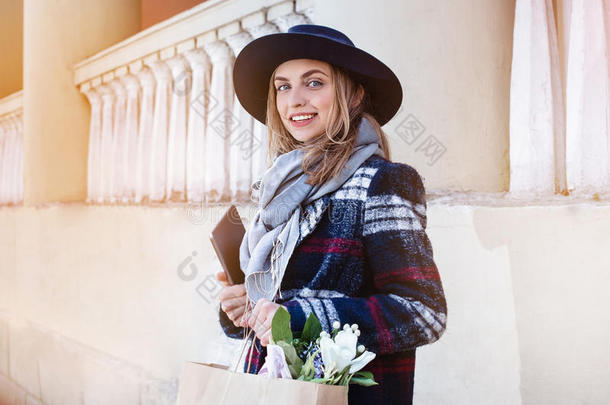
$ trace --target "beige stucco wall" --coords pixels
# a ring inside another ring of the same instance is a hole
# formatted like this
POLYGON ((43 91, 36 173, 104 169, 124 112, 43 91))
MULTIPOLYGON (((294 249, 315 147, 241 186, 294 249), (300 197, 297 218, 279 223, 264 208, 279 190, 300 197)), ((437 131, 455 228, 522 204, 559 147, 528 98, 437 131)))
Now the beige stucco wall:
POLYGON ((347 32, 356 45, 370 52, 394 69, 402 84, 404 95, 402 110, 384 129, 392 136, 393 160, 411 162, 417 167, 433 189, 492 191, 507 191, 509 182, 508 137, 509 93, 514 11, 515 0, 467 0, 443 2, 388 0, 382 2, 338 0, 316 2, 316 23, 327 24, 347 32), (409 144, 398 135, 400 125, 411 113, 426 129, 418 139, 409 144), (435 137, 446 150, 432 165, 421 146, 429 135, 435 137))
MULTIPOLYGON (((217 324, 216 284, 199 285, 219 269, 206 236, 224 209, 220 208, 193 213, 182 207, 164 208, 88 207, 79 204, 39 208, 0 209, 1 248, 0 322, 11 344, 0 345, 0 370, 49 404, 54 397, 76 398, 80 392, 104 392, 103 386, 113 382, 99 376, 113 366, 122 391, 134 395, 156 390, 171 396, 184 360, 233 361, 238 345, 223 337, 217 324), (178 268, 190 255, 198 273, 193 281, 185 281, 178 276, 178 268), (71 384, 58 384, 68 378, 71 384)), ((608 386, 610 350, 604 342, 610 332, 609 297, 603 292, 610 281, 610 260, 600 252, 610 241, 606 230, 610 225, 610 206, 582 204, 559 206, 495 207, 437 204, 429 202, 429 233, 449 304, 449 325, 441 341, 418 351, 416 389, 418 404, 490 404, 569 404, 584 400, 597 404, 610 397, 608 386)), ((250 217, 253 210, 240 207, 243 215, 250 217)))
POLYGON ((24 204, 33 205, 55 201, 84 201, 86 193, 89 106, 85 98, 74 85, 72 65, 140 31, 140 0, 110 0, 106 1, 86 0, 72 0, 56 2, 24 0, 24 42, 23 46, 24 64, 23 82, 24 136, 24 204))
POLYGON ((23 0, 4 0, 0 2, 0 38, 3 38, 0 42, 0 99, 22 89, 23 47, 23 0))

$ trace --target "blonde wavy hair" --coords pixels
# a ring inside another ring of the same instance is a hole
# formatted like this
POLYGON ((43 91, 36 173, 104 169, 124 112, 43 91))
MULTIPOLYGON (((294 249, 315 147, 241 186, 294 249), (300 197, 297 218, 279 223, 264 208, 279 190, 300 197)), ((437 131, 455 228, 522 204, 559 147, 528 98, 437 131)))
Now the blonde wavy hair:
POLYGON ((390 161, 390 153, 386 135, 377 120, 367 111, 371 111, 370 100, 367 92, 342 69, 330 64, 331 78, 330 82, 334 87, 334 99, 329 112, 328 122, 326 124, 325 133, 307 143, 303 143, 295 139, 284 126, 276 106, 276 90, 274 84, 274 79, 277 68, 270 77, 266 111, 267 112, 268 148, 267 163, 270 164, 275 156, 301 147, 305 152, 302 166, 304 172, 309 176, 307 183, 313 185, 322 184, 336 175, 342 170, 349 158, 357 140, 356 132, 362 118, 366 116, 377 133, 381 141, 381 148, 386 159, 390 161))

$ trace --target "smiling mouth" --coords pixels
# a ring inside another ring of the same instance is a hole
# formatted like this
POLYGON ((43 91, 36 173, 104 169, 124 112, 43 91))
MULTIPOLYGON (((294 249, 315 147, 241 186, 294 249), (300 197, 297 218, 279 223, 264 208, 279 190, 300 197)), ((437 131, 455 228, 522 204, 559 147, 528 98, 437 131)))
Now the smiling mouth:
POLYGON ((299 114, 289 118, 290 121, 295 122, 302 122, 307 121, 313 118, 318 113, 312 113, 310 114, 299 114))
POLYGON ((306 126, 314 120, 317 115, 317 113, 313 113, 315 114, 309 114, 297 115, 294 117, 302 119, 299 119, 295 120, 291 118, 289 120, 291 124, 291 126, 297 128, 306 126))

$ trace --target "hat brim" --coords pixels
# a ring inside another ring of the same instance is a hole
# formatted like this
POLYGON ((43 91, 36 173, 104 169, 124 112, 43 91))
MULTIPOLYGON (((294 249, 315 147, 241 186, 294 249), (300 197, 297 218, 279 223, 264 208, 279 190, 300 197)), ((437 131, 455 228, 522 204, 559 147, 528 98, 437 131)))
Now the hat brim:
POLYGON ((261 123, 266 124, 266 108, 269 82, 271 75, 277 66, 286 61, 301 58, 321 60, 344 69, 356 80, 364 86, 370 97, 372 111, 367 111, 376 118, 380 125, 384 125, 393 117, 400 107, 403 95, 400 82, 391 69, 372 55, 358 48, 325 38, 313 35, 296 33, 277 33, 264 36, 252 41, 243 48, 236 58, 233 69, 233 81, 237 98, 245 110, 261 123))

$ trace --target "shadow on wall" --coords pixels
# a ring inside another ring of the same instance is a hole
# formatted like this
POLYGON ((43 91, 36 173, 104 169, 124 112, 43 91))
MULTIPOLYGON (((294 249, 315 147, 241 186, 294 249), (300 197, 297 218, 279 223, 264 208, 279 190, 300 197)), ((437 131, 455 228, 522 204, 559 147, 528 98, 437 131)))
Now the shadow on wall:
POLYGON ((473 224, 482 246, 490 250, 505 246, 507 250, 514 303, 520 362, 520 389, 523 403, 605 403, 610 396, 610 387, 606 384, 610 377, 610 349, 607 344, 607 338, 610 334, 610 300, 606 291, 610 281, 610 260, 603 252, 610 243, 610 237, 605 230, 610 229, 610 206, 571 205, 556 207, 480 208, 474 209, 473 224))

